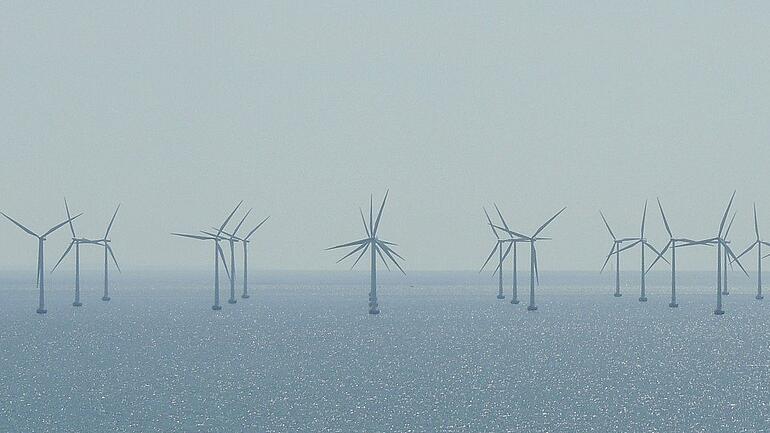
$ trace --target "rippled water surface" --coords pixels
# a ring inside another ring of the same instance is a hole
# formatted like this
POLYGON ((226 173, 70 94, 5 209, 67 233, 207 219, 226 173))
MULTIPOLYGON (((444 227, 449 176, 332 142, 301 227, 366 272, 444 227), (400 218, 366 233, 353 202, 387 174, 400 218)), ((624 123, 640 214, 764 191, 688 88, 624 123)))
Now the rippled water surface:
POLYGON ((725 300, 726 316, 714 317, 712 291, 683 290, 679 309, 670 309, 664 287, 652 288, 649 302, 641 304, 631 292, 618 299, 608 295, 610 289, 567 284, 539 290, 537 313, 495 297, 494 288, 452 284, 386 285, 380 289, 381 316, 366 315, 366 290, 349 284, 276 284, 255 286, 253 298, 225 305, 221 312, 210 311, 211 295, 205 281, 156 284, 124 277, 109 304, 101 302, 97 288, 83 290, 84 308, 71 308, 71 293, 63 283, 48 292, 48 315, 35 315, 36 292, 12 284, 1 290, 0 365, 0 432, 453 432, 760 431, 770 429, 770 343, 768 323, 770 300, 755 301, 748 290, 736 290, 725 300))

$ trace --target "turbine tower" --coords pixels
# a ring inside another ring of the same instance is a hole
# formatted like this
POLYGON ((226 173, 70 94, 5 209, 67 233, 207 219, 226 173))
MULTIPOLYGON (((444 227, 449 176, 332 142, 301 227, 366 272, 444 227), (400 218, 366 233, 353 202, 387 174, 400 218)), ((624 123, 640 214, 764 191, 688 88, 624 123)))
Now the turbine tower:
POLYGON ((533 311, 537 310, 537 306, 535 304, 535 284, 536 278, 539 285, 539 278, 535 242, 541 240, 550 240, 550 238, 537 237, 548 225, 566 209, 566 207, 564 207, 539 227, 530 237, 505 228, 497 226, 494 227, 505 232, 512 236, 525 239, 530 245, 530 289, 529 304, 527 308, 528 311, 533 311))
POLYGON ((716 288, 717 296, 716 307, 714 311, 714 315, 723 315, 724 311, 722 308, 722 290, 723 248, 727 254, 734 260, 748 277, 748 274, 730 248, 727 241, 723 236, 724 226, 735 196, 736 192, 734 191, 729 201, 721 220, 717 237, 706 240, 710 243, 716 243, 717 247, 717 283, 716 288))
POLYGON ((66 220, 56 225, 41 235, 37 234, 4 213, 0 212, 3 216, 27 233, 38 239, 38 251, 37 274, 36 279, 39 292, 39 305, 36 311, 39 314, 43 314, 47 313, 45 306, 45 297, 44 248, 44 244, 46 237, 81 215, 82 213, 66 220))
MULTIPOLYGON (((728 263, 732 269, 732 263, 729 259, 728 255, 727 248, 723 252, 723 283, 722 292, 723 296, 725 295, 729 295, 728 284, 728 263)), ((729 244, 728 235, 736 216, 736 212, 733 212, 733 215, 725 231, 724 238, 726 244, 729 244)))
POLYGON ((600 271, 602 273, 610 259, 614 254, 616 263, 615 270, 615 290, 614 297, 622 297, 620 289, 620 249, 623 243, 629 241, 635 241, 640 238, 622 238, 618 239, 614 234, 602 212, 599 211, 601 217, 607 229, 613 240, 613 244, 609 253, 606 257, 605 261, 600 271))
POLYGON ((762 256, 762 246, 770 246, 770 243, 761 240, 758 225, 756 209, 756 204, 754 204, 753 212, 754 216, 754 225, 756 237, 756 240, 740 254, 736 257, 739 259, 756 247, 757 249, 757 293, 755 297, 756 300, 763 300, 762 289, 762 259, 768 256, 762 256))
POLYGON ((69 221, 69 225, 72 235, 72 239, 69 245, 51 271, 52 274, 72 249, 73 245, 75 248, 75 289, 74 302, 71 304, 75 307, 79 307, 83 305, 80 299, 80 244, 95 244, 98 242, 84 238, 78 238, 76 235, 69 211, 67 202, 65 197, 64 201, 66 214, 69 221))
POLYGON ((351 269, 358 263, 368 250, 370 250, 371 260, 370 270, 371 272, 371 287, 369 295, 369 314, 379 314, 380 311, 378 307, 376 273, 377 257, 378 255, 389 271, 390 269, 385 256, 405 275, 405 272, 398 262, 395 257, 404 260, 400 255, 391 248, 391 246, 397 246, 394 243, 382 240, 377 237, 379 225, 389 191, 386 191, 376 219, 373 219, 373 198, 370 196, 370 204, 369 221, 368 225, 361 209, 359 209, 366 234, 367 237, 359 240, 327 248, 326 250, 332 250, 341 248, 356 247, 336 262, 338 263, 358 252, 360 252, 351 269))

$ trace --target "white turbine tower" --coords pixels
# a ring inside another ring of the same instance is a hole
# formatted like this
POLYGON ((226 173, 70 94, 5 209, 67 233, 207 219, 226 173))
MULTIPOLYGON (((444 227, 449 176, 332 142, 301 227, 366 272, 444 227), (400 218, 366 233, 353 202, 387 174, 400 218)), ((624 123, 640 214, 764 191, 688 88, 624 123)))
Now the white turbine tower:
MULTIPOLYGON (((517 247, 519 242, 530 242, 527 238, 515 237, 508 231, 509 238, 505 242, 510 243, 502 259, 504 260, 512 250, 513 253, 512 258, 512 298, 510 302, 513 304, 519 304, 518 293, 517 262, 517 247)), ((509 227, 496 204, 495 205, 496 211, 505 229, 509 230, 509 227)), ((502 261, 499 270, 502 276, 502 261)), ((493 225, 493 230, 495 229, 493 225)))
POLYGON ((736 192, 734 191, 729 201, 721 220, 717 237, 706 240, 708 242, 717 244, 717 283, 716 287, 717 297, 716 307, 714 311, 714 315, 723 315, 724 311, 722 308, 722 281, 723 259, 723 249, 733 262, 736 262, 743 271, 748 277, 748 274, 730 248, 723 234, 725 223, 734 199, 736 192))
POLYGON ((510 250, 510 244, 507 250, 503 253, 503 244, 507 242, 500 237, 495 226, 492 222, 486 209, 487 208, 483 208, 486 217, 491 230, 496 239, 494 247, 478 272, 482 272, 496 252, 498 255, 498 264, 492 275, 498 274, 498 290, 497 299, 504 299, 505 297, 503 293, 503 263, 510 250))
POLYGON ((114 254, 113 250, 110 245, 111 241, 109 235, 117 214, 120 208, 120 203, 116 208, 116 209, 108 225, 103 238, 96 240, 97 244, 103 247, 104 252, 103 259, 103 264, 104 268, 103 279, 104 284, 102 301, 110 301, 109 290, 109 269, 108 256, 112 258, 118 272, 121 272, 120 268, 114 254))
POLYGON ((649 299, 646 296, 646 273, 647 269, 645 265, 645 247, 651 249, 656 255, 660 255, 660 252, 647 241, 644 235, 645 231, 645 225, 647 205, 646 199, 643 212, 643 216, 641 224, 640 236, 637 240, 630 244, 617 250, 618 252, 622 252, 639 244, 641 245, 640 256, 641 261, 640 280, 640 295, 639 302, 645 302, 649 299))
POLYGON ((327 248, 326 250, 330 250, 351 247, 356 247, 336 262, 338 263, 360 251, 360 254, 353 264, 352 269, 365 254, 369 249, 371 257, 371 263, 370 267, 371 275, 371 286, 369 296, 369 314, 379 314, 377 295, 376 265, 378 255, 389 271, 389 266, 385 256, 387 256, 398 269, 405 274, 404 270, 396 260, 395 257, 404 260, 401 256, 392 249, 391 246, 397 246, 394 243, 382 240, 377 237, 379 225, 385 204, 388 196, 387 190, 377 216, 376 221, 373 218, 373 200, 370 196, 370 204, 369 221, 368 226, 361 209, 359 209, 367 237, 359 240, 327 248))
POLYGON ((761 240, 758 225, 756 209, 756 204, 754 204, 753 212, 754 218, 754 224, 756 240, 740 254, 736 257, 739 259, 756 247, 757 251, 757 293, 755 297, 756 300, 763 300, 762 289, 762 259, 769 256, 762 256, 762 246, 770 246, 770 243, 761 240))
POLYGON ((10 217, 4 213, 0 212, 3 216, 27 233, 38 239, 38 252, 37 275, 36 279, 39 292, 39 305, 36 311, 39 314, 43 314, 47 313, 45 306, 45 297, 44 248, 44 243, 47 236, 81 215, 82 213, 77 215, 62 222, 53 227, 41 235, 37 234, 10 217))
POLYGON ((245 236, 243 238, 239 237, 234 233, 229 233, 223 230, 221 233, 236 240, 242 244, 243 248, 243 290, 241 298, 247 299, 251 296, 248 293, 248 246, 250 242, 250 238, 270 217, 266 217, 245 236))
POLYGON ((171 235, 199 240, 209 241, 213 241, 214 249, 214 303, 211 310, 221 310, 220 299, 219 274, 219 264, 220 260, 225 268, 228 278, 230 277, 225 258, 220 245, 219 244, 219 238, 212 236, 203 236, 190 234, 176 233, 171 233, 171 235))

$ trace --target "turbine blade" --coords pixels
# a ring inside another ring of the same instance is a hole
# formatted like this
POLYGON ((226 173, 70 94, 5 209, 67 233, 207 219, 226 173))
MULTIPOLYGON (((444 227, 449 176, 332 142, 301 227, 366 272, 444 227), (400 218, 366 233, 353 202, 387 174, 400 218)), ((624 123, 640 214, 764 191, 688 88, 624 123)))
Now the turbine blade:
POLYGON ((493 225, 493 227, 505 232, 506 232, 510 235, 518 237, 524 239, 529 240, 533 239, 532 238, 516 232, 511 230, 508 230, 502 227, 495 225, 493 225))
POLYGON ((10 217, 4 213, 0 212, 0 213, 13 223, 26 232, 31 235, 36 237, 40 237, 38 235, 27 228, 20 223, 10 217))
POLYGON ((238 224, 235 228, 232 233, 233 236, 237 233, 240 228, 245 221, 248 216, 251 212, 253 208, 250 208, 244 215, 238 224))
POLYGON ((209 236, 202 236, 189 234, 175 233, 171 233, 171 235, 182 237, 190 238, 200 240, 213 240, 216 238, 209 236))
POLYGON ((633 247, 643 241, 639 240, 636 240, 636 241, 628 245, 618 249, 617 252, 618 253, 625 251, 633 247))
POLYGON ((736 192, 734 191, 732 194, 726 209, 723 215, 719 228, 718 237, 721 237, 724 226, 725 223, 735 196, 736 192))
POLYGON ((365 231, 367 235, 367 237, 372 237, 372 236, 368 227, 363 213, 362 208, 359 207, 360 214, 365 231))
POLYGON ((536 250, 533 245, 533 253, 534 265, 536 281, 538 286, 539 286, 539 272, 538 267, 537 254, 536 250))
POLYGON ((370 204, 369 221, 369 225, 371 228, 372 237, 374 237, 374 233, 373 214, 373 195, 370 194, 370 204))
POLYGON ((485 267, 497 251, 497 249, 501 246, 499 242, 496 242, 494 247, 482 266, 479 271, 479 273, 482 272, 485 267))
POLYGON ((760 241, 756 241, 753 243, 737 256, 736 258, 739 259, 753 249, 756 245, 760 243, 760 241))
POLYGON ((248 240, 270 217, 271 216, 267 216, 255 227, 242 239, 244 240, 248 240))
POLYGON ((393 249, 388 246, 391 245, 396 245, 391 243, 390 243, 379 240, 376 241, 379 242, 383 248, 389 251, 394 255, 400 259, 404 261, 406 260, 393 249))
POLYGON ((371 241, 371 238, 365 238, 367 239, 363 239, 343 244, 327 248, 324 250, 330 250, 347 247, 357 245, 371 241))
POLYGON ((58 224, 46 232, 40 237, 44 237, 43 238, 57 230, 61 227, 65 225, 82 215, 82 212, 74 217, 71 218, 58 224))
POLYGON ((538 230, 532 235, 533 239, 535 237, 543 230, 557 217, 567 208, 565 207, 564 207, 559 211, 542 225, 538 228, 538 230))
POLYGON ((757 242, 758 241, 760 240, 760 236, 758 228, 757 216, 756 207, 756 203, 754 203, 753 207, 754 225, 757 242))
POLYGON ((104 236, 105 239, 108 238, 109 233, 113 224, 117 214, 120 208, 120 204, 119 204, 116 209, 111 219, 104 236))
POLYGON ((358 257, 354 262, 351 267, 352 270, 364 255, 365 255, 369 248, 371 244, 372 243, 367 243, 366 242, 365 247, 361 253, 358 257))
POLYGON ((218 255, 221 261, 224 266, 225 271, 228 278, 229 279, 231 278, 228 266, 222 249, 218 242, 217 244, 216 242, 216 247, 218 255))
POLYGON ((224 229, 236 212, 243 202, 242 199, 236 206, 233 210, 224 221, 220 227, 219 230, 220 232, 224 229))
POLYGON ((664 212, 660 201, 659 198, 656 198, 661 214, 666 230, 671 238, 672 237, 673 237, 671 230, 664 212))
POLYGON ((643 213, 643 216, 641 225, 640 238, 644 238, 644 232, 646 217, 647 203, 648 203, 646 199, 645 201, 643 213))
POLYGON ((69 245, 55 265, 52 269, 51 272, 52 273, 56 270, 59 265, 67 255, 70 251, 75 243, 74 239, 69 245))
POLYGON ((607 255, 605 260, 600 270, 600 274, 602 273, 608 263, 614 252, 617 245, 617 243, 613 241, 613 245, 610 251, 607 255))
POLYGON ((118 263, 114 254, 113 250, 109 244, 107 244, 107 248, 112 259, 117 269, 120 273, 122 273, 121 269, 118 263))
POLYGON ((734 212, 732 217, 725 231, 724 238, 726 239, 728 235, 736 216, 736 213, 738 212, 734 212))
POLYGON ((377 247, 379 246, 375 244, 374 247, 377 254, 385 265, 387 270, 390 271, 390 267, 387 262, 381 251, 381 248, 377 247))
POLYGON ((663 249, 659 253, 658 252, 656 257, 653 261, 649 266, 645 272, 645 274, 650 271, 659 260, 660 260, 671 245, 672 241, 670 240, 663 249))
POLYGON ((402 274, 406 275, 405 271, 404 270, 400 265, 393 257, 391 253, 396 254, 393 250, 386 246, 384 246, 383 250, 384 250, 386 254, 396 266, 402 273, 402 274))
POLYGON ((69 221, 69 224, 73 238, 76 237, 75 230, 74 232, 74 227, 71 220, 71 215, 69 210, 67 201, 65 196, 64 200, 65 208, 67 217, 69 221))
POLYGON ((727 244, 723 244, 723 245, 729 256, 733 259, 732 261, 738 264, 738 265, 747 277, 749 277, 748 273, 744 267, 734 254, 727 244))
POLYGON ((372 231, 372 237, 375 237, 378 230, 378 228, 384 208, 389 192, 389 190, 386 190, 386 192, 382 202, 374 225, 372 231))
POLYGON ((504 252, 502 260, 505 261, 512 248, 513 244, 513 242, 509 242, 506 251, 504 252))
POLYGON ((495 202, 493 204, 500 219, 503 224, 504 228, 508 230, 509 228, 498 207, 495 202))
POLYGON ((616 238, 607 221, 601 210, 599 212, 602 219, 613 240, 616 240, 616 238))
POLYGON ((485 207, 483 207, 484 212, 488 221, 488 223, 493 233, 497 239, 500 239, 500 237, 497 231, 497 230, 492 222, 490 217, 485 207))
POLYGON ((363 243, 356 248, 352 250, 344 256, 337 261, 336 263, 340 263, 341 262, 348 257, 354 254, 364 248, 369 244, 367 243, 363 243))
MULTIPOLYGON (((652 250, 655 253, 662 256, 662 255, 654 246, 649 243, 645 241, 644 244, 646 246, 652 250)), ((670 263, 665 257, 661 257, 665 262, 670 264, 670 263)), ((670 243, 670 240, 668 245, 667 243, 667 248, 670 243)))

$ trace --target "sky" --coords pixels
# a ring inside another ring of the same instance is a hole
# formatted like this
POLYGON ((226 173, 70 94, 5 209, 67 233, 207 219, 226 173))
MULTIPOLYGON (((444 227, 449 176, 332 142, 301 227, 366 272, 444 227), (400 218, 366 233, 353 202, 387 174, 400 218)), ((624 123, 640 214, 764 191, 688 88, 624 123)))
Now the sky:
MULTIPOLYGON (((328 246, 365 237, 357 210, 391 190, 380 231, 382 238, 398 243, 408 270, 478 270, 494 243, 481 207, 497 203, 513 229, 530 233, 564 205, 568 209, 543 233, 554 240, 537 244, 540 270, 598 270, 612 243, 598 215, 601 208, 618 236, 638 236, 643 204, 648 199, 647 237, 660 248, 667 240, 655 199, 660 196, 675 235, 713 237, 731 192, 737 190, 732 241, 740 251, 753 238, 752 203, 757 202, 760 227, 770 235, 770 50, 770 5, 766 2, 251 2, 51 2, 4 1, 0 22, 0 210, 41 232, 64 219, 63 197, 83 216, 75 220, 79 236, 101 236, 117 203, 123 204, 110 237, 123 269, 194 269, 211 265, 209 245, 169 236, 170 231, 193 232, 219 224, 239 200, 254 209, 247 226, 270 214, 270 221, 254 236, 250 255, 252 268, 275 270, 346 270, 337 253, 324 251, 328 246)), ((0 224, 0 268, 35 271, 36 241, 7 221, 0 224)), ((714 252, 706 248, 678 255, 680 269, 703 270, 715 267, 714 252)), ((63 228, 47 240, 46 260, 51 265, 66 247, 71 235, 63 228)), ((84 268, 100 266, 99 251, 84 252, 84 268)), ((623 257, 623 269, 638 267, 638 252, 623 257)))

